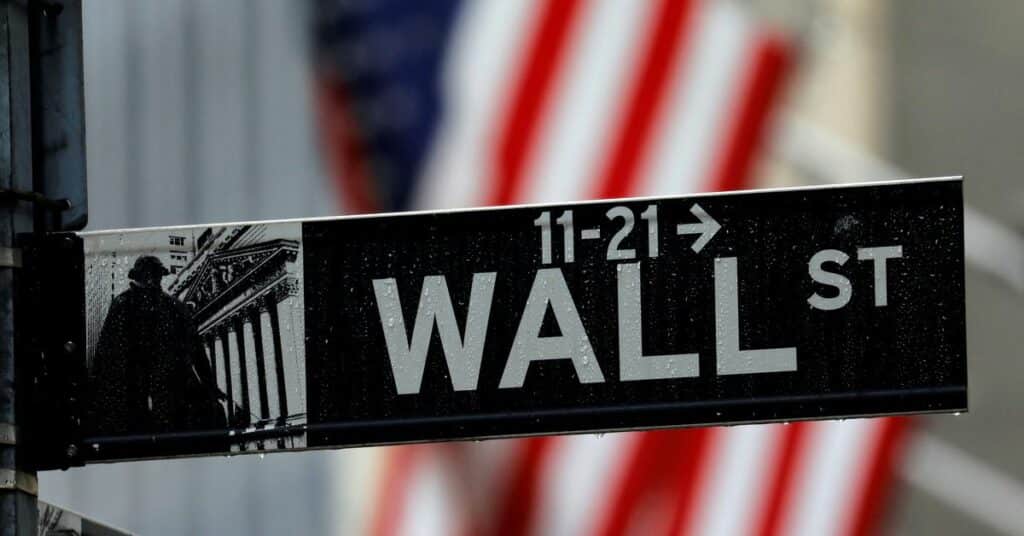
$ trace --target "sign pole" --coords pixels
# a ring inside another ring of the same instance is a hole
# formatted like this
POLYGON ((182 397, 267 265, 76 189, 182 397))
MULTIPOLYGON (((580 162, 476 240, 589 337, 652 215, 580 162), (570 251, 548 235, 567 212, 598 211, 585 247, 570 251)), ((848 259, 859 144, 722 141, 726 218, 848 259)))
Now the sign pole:
MULTIPOLYGON (((36 534, 38 518, 36 473, 26 468, 18 447, 19 414, 25 409, 17 405, 15 386, 14 276, 20 265, 20 251, 13 246, 16 233, 31 231, 33 221, 33 206, 10 194, 0 198, 0 536, 36 534)), ((0 5, 0 119, 0 190, 7 194, 15 192, 32 192, 33 184, 32 162, 29 5, 26 0, 4 0, 0 5)))

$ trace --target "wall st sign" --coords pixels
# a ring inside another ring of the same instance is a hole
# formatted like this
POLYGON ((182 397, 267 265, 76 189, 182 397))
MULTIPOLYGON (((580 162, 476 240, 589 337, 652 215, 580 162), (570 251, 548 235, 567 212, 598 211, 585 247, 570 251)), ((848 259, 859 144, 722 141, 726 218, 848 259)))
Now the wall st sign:
POLYGON ((34 309, 45 355, 64 355, 35 371, 36 421, 58 423, 40 443, 38 466, 49 467, 122 459, 698 425, 966 410, 962 184, 959 177, 861 185, 440 212, 52 235, 26 248, 26 261, 38 276, 19 293, 34 309))

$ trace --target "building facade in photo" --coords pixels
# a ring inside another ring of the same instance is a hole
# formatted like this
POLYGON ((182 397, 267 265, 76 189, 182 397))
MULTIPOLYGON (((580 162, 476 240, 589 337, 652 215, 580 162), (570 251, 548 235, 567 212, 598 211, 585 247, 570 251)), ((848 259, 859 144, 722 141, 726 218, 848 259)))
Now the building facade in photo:
POLYGON ((220 390, 228 396, 227 412, 229 424, 248 429, 247 435, 259 438, 233 446, 233 450, 257 449, 305 446, 303 426, 306 422, 303 312, 301 278, 301 245, 298 224, 291 226, 244 225, 212 228, 197 233, 195 257, 180 270, 170 286, 169 293, 183 302, 192 312, 220 390))

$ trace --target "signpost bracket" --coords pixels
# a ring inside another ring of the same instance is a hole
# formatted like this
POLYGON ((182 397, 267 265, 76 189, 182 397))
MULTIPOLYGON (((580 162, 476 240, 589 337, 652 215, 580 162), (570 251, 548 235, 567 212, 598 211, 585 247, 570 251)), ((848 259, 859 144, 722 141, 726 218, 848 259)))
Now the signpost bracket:
POLYGON ((16 269, 22 267, 22 259, 21 250, 17 248, 13 248, 4 246, 0 246, 0 268, 12 268, 16 269))
POLYGON ((8 469, 0 469, 0 490, 13 491, 17 490, 33 496, 38 496, 38 483, 37 478, 34 472, 19 471, 8 469))
POLYGON ((76 307, 54 309, 51 304, 56 303, 59 295, 81 295, 85 292, 83 279, 74 275, 84 268, 80 238, 71 233, 24 233, 19 236, 23 269, 19 271, 15 298, 18 363, 18 379, 19 399, 30 407, 29 422, 46 424, 27 427, 22 425, 18 439, 24 463, 37 470, 41 459, 61 459, 60 469, 83 464, 80 458, 80 426, 83 418, 82 391, 86 373, 84 369, 86 345, 85 334, 75 320, 84 312, 76 307))
POLYGON ((72 208, 72 202, 67 199, 52 199, 38 192, 0 188, 0 204, 9 205, 19 202, 27 202, 42 208, 59 212, 72 208))
POLYGON ((8 423, 0 423, 0 444, 5 445, 17 445, 17 428, 15 425, 8 423))

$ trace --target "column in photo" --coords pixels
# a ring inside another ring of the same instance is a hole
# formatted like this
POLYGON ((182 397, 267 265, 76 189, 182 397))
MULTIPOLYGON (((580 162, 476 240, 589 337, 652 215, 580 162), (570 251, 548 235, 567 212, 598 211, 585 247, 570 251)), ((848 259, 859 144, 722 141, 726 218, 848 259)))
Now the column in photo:
POLYGON ((243 411, 242 369, 243 369, 237 344, 237 338, 235 334, 234 327, 227 318, 222 323, 222 329, 224 336, 225 350, 230 357, 231 366, 232 392, 231 400, 234 407, 235 418, 231 424, 235 426, 244 426, 246 422, 246 416, 243 411))
POLYGON ((218 353, 217 346, 217 340, 215 336, 208 331, 202 335, 204 339, 204 343, 210 360, 212 372, 215 379, 218 390, 226 394, 228 383, 226 377, 225 367, 218 353))
POLYGON ((268 348, 272 349, 272 344, 268 343, 270 326, 269 315, 262 307, 254 307, 251 311, 251 322, 254 332, 254 339, 256 343, 256 351, 261 407, 261 420, 268 420, 276 414, 275 405, 276 398, 271 397, 271 393, 276 392, 276 386, 273 382, 272 376, 268 373, 268 363, 272 358, 268 356, 268 348))
POLYGON ((265 306, 270 320, 271 330, 271 339, 273 347, 273 357, 275 382, 278 405, 278 411, 275 416, 281 421, 288 416, 288 396, 284 370, 284 364, 283 347, 281 337, 280 315, 277 307, 277 303, 272 292, 266 296, 265 306))
POLYGON ((229 423, 235 423, 235 408, 234 382, 233 363, 228 348, 226 332, 222 326, 216 326, 213 331, 215 339, 215 348, 218 353, 218 359, 223 366, 224 374, 223 373, 226 389, 224 390, 227 397, 227 415, 229 423))
POLYGON ((288 414, 281 416, 294 423, 298 420, 305 422, 306 405, 305 400, 306 380, 305 382, 304 311, 301 305, 301 287, 296 278, 288 282, 288 289, 276 306, 284 352, 282 357, 285 391, 288 396, 288 414))
POLYGON ((249 407, 255 421, 259 421, 268 418, 268 404, 266 394, 266 383, 264 378, 262 346, 258 332, 258 311, 255 307, 249 306, 242 312, 241 320, 245 352, 248 363, 247 367, 249 402, 249 407))
POLYGON ((231 318, 230 325, 234 334, 234 346, 239 358, 239 369, 238 373, 240 384, 240 404, 244 417, 243 421, 247 424, 254 420, 253 413, 251 407, 249 373, 248 369, 251 368, 248 362, 249 358, 242 320, 242 315, 240 312, 231 318))

